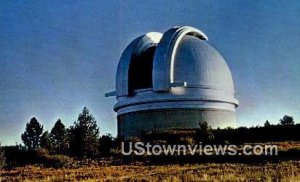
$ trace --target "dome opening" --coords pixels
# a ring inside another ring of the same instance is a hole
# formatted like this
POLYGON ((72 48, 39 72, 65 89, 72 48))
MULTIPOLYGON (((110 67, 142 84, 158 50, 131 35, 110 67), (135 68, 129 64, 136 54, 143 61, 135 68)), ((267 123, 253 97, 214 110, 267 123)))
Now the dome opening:
POLYGON ((128 86, 129 84, 129 90, 130 94, 132 94, 134 90, 141 89, 152 88, 152 75, 153 61, 154 55, 156 48, 156 46, 152 46, 139 54, 133 57, 130 63, 129 70, 129 81, 128 86))
POLYGON ((187 36, 191 36, 196 37, 202 40, 207 40, 207 36, 206 38, 205 36, 200 34, 197 32, 190 32, 185 35, 187 36))

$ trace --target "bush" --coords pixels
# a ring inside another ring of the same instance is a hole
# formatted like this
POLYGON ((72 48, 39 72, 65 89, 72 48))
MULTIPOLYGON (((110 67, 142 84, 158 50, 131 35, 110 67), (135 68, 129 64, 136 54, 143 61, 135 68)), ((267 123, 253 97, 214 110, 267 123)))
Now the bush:
POLYGON ((47 167, 59 168, 64 167, 70 167, 72 165, 73 161, 73 159, 67 156, 63 155, 50 155, 46 149, 40 149, 36 151, 36 155, 41 164, 42 164, 47 167))
POLYGON ((63 155, 50 155, 48 151, 45 149, 32 150, 28 150, 14 146, 12 147, 5 147, 6 161, 6 166, 9 167, 19 167, 28 165, 32 165, 36 164, 45 166, 46 167, 52 167, 56 168, 63 167, 68 167, 72 165, 73 161, 73 159, 67 156, 63 155))
POLYGON ((63 155, 46 155, 44 156, 44 160, 43 164, 47 167, 59 168, 66 167, 71 167, 71 166, 73 163, 73 159, 67 156, 63 155))

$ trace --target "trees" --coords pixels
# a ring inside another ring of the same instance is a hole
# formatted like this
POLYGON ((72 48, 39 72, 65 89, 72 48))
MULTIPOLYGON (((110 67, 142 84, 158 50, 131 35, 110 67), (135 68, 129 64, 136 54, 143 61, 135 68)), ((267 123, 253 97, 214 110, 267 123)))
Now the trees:
POLYGON ((199 122, 199 126, 201 130, 205 131, 209 129, 208 122, 206 121, 202 121, 204 122, 199 122))
POLYGON ((35 117, 33 117, 30 121, 30 122, 26 124, 26 128, 25 132, 21 135, 21 139, 22 139, 26 147, 30 150, 34 150, 40 147, 40 137, 43 132, 43 126, 39 123, 35 117))
POLYGON ((61 154, 66 153, 68 147, 68 143, 67 132, 65 126, 60 119, 58 119, 51 131, 50 135, 52 143, 53 143, 53 150, 56 152, 54 153, 61 154))
POLYGON ((289 125, 294 125, 295 123, 295 122, 292 116, 285 115, 284 117, 283 115, 283 118, 279 120, 281 125, 286 125, 284 126, 289 125))
POLYGON ((264 122, 264 127, 270 127, 271 125, 267 119, 265 123, 264 122))
POLYGON ((209 126, 207 121, 202 121, 204 122, 199 122, 199 126, 201 130, 200 129, 199 135, 199 139, 203 141, 209 141, 214 139, 215 137, 212 131, 212 130, 211 126, 209 126))
POLYGON ((100 137, 99 142, 100 150, 99 148, 100 155, 104 156, 108 156, 110 154, 110 150, 112 149, 114 141, 113 140, 113 136, 112 138, 111 134, 106 134, 108 135, 102 135, 104 136, 100 137))
POLYGON ((93 157, 97 155, 98 155, 98 146, 99 130, 97 126, 95 118, 92 115, 86 107, 84 107, 82 112, 83 113, 79 114, 77 121, 73 123, 75 124, 70 129, 70 150, 71 154, 80 157, 93 157))
POLYGON ((47 131, 44 132, 41 137, 40 142, 41 147, 46 149, 50 152, 58 154, 63 154, 67 152, 68 148, 68 142, 67 131, 65 127, 65 126, 60 119, 58 119, 51 131, 50 133, 47 131))
POLYGON ((52 151, 53 149, 53 145, 50 135, 48 131, 46 131, 42 134, 40 144, 42 148, 49 150, 47 151, 52 151))
POLYGON ((50 132, 46 131, 43 134, 43 127, 34 116, 26 125, 26 131, 21 135, 21 137, 27 149, 32 150, 38 149, 40 147, 47 149, 49 152, 59 154, 66 154, 68 153, 78 157, 94 157, 98 155, 99 151, 99 130, 97 126, 95 118, 93 116, 85 106, 82 111, 79 115, 77 121, 68 130, 59 118, 50 132))

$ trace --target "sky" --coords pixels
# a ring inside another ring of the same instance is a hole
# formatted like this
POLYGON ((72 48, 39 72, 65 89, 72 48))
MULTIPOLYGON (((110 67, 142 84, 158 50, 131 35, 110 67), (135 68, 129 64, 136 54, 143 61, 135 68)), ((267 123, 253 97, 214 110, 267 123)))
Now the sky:
POLYGON ((20 135, 24 132, 26 124, 34 115, 43 126, 45 130, 50 130, 59 117, 66 126, 72 125, 85 105, 94 116, 100 129, 100 134, 111 133, 114 137, 117 133, 116 116, 112 108, 116 101, 113 97, 105 98, 104 93, 115 90, 115 77, 117 65, 122 52, 133 39, 150 31, 163 32, 174 26, 190 25, 206 33, 210 42, 224 57, 231 70, 235 84, 236 96, 240 103, 236 112, 237 126, 251 126, 262 125, 267 120, 274 124, 285 114, 293 116, 296 122, 300 122, 300 1, 294 0, 285 1, 279 0, 267 1, 239 0, 183 1, 175 0, 156 1, 152 0, 140 1, 105 0, 101 1, 81 1, 77 0, 67 1, 33 1, 2 0, 0 5, 0 142, 4 145, 12 145, 16 142, 21 143, 20 135))

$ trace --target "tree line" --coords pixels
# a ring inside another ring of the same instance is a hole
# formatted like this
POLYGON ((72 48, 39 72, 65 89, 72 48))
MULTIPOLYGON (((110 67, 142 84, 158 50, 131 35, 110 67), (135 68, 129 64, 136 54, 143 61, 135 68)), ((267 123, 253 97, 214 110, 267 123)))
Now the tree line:
POLYGON ((268 121, 264 122, 264 126, 231 128, 217 129, 212 129, 207 122, 200 122, 198 128, 192 129, 174 129, 166 131, 145 132, 142 136, 124 139, 125 138, 114 138, 110 135, 104 135, 100 137, 99 132, 99 128, 96 123, 95 118, 85 106, 73 125, 67 128, 59 118, 51 130, 45 132, 43 127, 34 116, 27 124, 24 132, 21 136, 24 145, 15 146, 0 148, 0 168, 4 166, 20 166, 28 164, 34 164, 39 163, 47 166, 56 167, 67 166, 72 163, 74 157, 79 159, 90 158, 113 157, 113 159, 124 158, 120 153, 120 142, 140 141, 153 143, 176 144, 195 144, 201 142, 211 144, 215 143, 224 144, 235 144, 278 141, 300 141, 300 124, 296 124, 292 116, 285 115, 280 119, 278 124, 272 124, 268 121))
MULTIPOLYGON (((27 123, 25 132, 21 136, 26 148, 29 150, 35 150, 41 148, 46 149, 51 154, 62 154, 81 158, 88 157, 92 158, 100 156, 108 156, 112 147, 119 148, 118 143, 122 139, 113 139, 110 134, 99 137, 99 129, 93 116, 85 106, 72 127, 66 128, 65 126, 59 118, 50 132, 46 131, 43 132, 43 126, 38 122, 36 118, 32 118, 29 123, 27 123)), ((229 142, 234 143, 255 142, 272 141, 295 140, 300 140, 300 135, 297 134, 300 132, 300 125, 295 125, 294 117, 286 115, 280 119, 278 124, 273 125, 267 120, 263 126, 249 127, 251 128, 243 127, 236 128, 234 129, 229 127, 224 129, 212 129, 205 121, 199 123, 199 128, 189 130, 179 129, 170 131, 146 132, 141 137, 134 137, 133 140, 140 138, 137 140, 165 140, 172 143, 179 143, 184 137, 192 139, 193 141, 212 142, 229 142)), ((128 138, 127 141, 132 139, 128 138)))
POLYGON ((100 153, 104 154, 108 152, 108 143, 113 140, 112 135, 105 135, 99 138, 99 129, 96 123, 95 119, 88 109, 85 106, 82 111, 73 125, 68 128, 66 128, 62 121, 58 119, 50 131, 44 131, 43 127, 34 116, 26 125, 25 132, 20 136, 27 150, 36 150, 42 148, 47 150, 51 154, 60 154, 83 158, 88 157, 97 157, 100 153))

